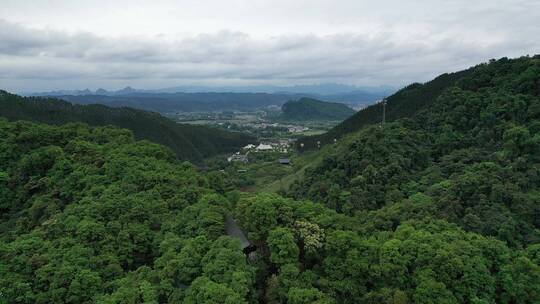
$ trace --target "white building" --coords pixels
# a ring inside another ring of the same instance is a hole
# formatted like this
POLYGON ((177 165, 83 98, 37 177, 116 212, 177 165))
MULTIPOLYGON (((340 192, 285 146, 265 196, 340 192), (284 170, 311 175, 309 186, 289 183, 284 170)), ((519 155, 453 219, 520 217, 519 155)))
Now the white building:
POLYGON ((271 145, 260 143, 256 148, 257 151, 268 151, 273 150, 273 147, 271 145))
POLYGON ((227 158, 228 163, 229 162, 239 162, 248 163, 249 161, 247 155, 238 154, 234 154, 227 158))

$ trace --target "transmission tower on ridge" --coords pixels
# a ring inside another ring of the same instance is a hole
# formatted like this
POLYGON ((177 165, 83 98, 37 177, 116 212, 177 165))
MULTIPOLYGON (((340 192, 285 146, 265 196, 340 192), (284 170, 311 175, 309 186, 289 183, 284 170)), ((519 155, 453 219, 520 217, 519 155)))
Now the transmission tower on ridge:
POLYGON ((381 127, 384 127, 385 122, 386 110, 386 102, 387 104, 386 98, 383 98, 382 103, 381 101, 383 110, 382 116, 382 120, 381 127))

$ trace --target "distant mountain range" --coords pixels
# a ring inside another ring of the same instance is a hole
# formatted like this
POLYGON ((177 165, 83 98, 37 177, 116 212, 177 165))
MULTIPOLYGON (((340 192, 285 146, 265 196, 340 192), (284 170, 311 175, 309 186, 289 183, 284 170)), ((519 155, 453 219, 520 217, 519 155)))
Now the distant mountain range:
POLYGON ((221 93, 203 92, 201 93, 135 93, 127 95, 117 95, 113 96, 99 95, 61 95, 56 97, 77 104, 101 104, 113 107, 129 107, 163 113, 186 112, 239 111, 250 111, 264 109, 270 106, 275 105, 280 106, 287 101, 293 99, 297 99, 302 96, 279 94, 257 93, 221 93))
POLYGON ((98 90, 93 91, 89 89, 77 90, 58 90, 42 92, 23 93, 22 95, 29 96, 49 96, 47 97, 58 96, 71 95, 75 96, 86 95, 114 96, 128 95, 135 93, 140 93, 147 92, 144 90, 139 90, 128 86, 124 88, 119 90, 111 91, 101 88, 97 89, 98 90))
POLYGON ((74 95, 101 95, 110 96, 127 95, 137 93, 205 93, 213 92, 244 93, 294 94, 299 94, 320 95, 324 96, 360 94, 383 96, 388 95, 394 92, 395 88, 388 86, 366 87, 368 86, 357 86, 331 83, 329 84, 299 85, 289 86, 194 86, 179 86, 152 90, 136 89, 129 86, 119 90, 108 90, 101 88, 94 91, 88 89, 78 90, 59 90, 44 92, 35 92, 22 94, 30 96, 51 96, 74 95))
POLYGON ((230 87, 178 87, 155 90, 141 90, 130 87, 115 91, 109 91, 101 88, 94 91, 88 89, 80 90, 64 90, 25 94, 30 96, 55 97, 75 103, 84 104, 102 104, 114 107, 120 107, 125 106, 164 113, 177 112, 211 111, 234 110, 242 111, 259 110, 273 105, 282 106, 285 102, 305 97, 313 98, 325 101, 344 103, 356 108, 362 108, 371 104, 394 91, 388 87, 377 87, 367 88, 337 84, 321 84, 284 87, 272 86, 230 87))

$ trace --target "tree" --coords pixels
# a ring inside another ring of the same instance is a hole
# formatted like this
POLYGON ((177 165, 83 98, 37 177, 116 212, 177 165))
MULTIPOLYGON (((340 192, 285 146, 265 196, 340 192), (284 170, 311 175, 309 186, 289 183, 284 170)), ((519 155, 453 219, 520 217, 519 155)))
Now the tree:
POLYGON ((184 303, 189 304, 237 304, 248 303, 242 297, 233 290, 225 285, 214 282, 206 277, 202 276, 202 277, 197 278, 186 292, 186 296, 184 299, 184 303))
POLYGON ((268 233, 278 225, 289 225, 292 221, 292 209, 289 201, 275 194, 262 193, 252 197, 245 199, 239 201, 236 210, 236 215, 242 226, 244 228, 248 231, 248 238, 253 241, 262 242, 268 237, 268 233))
POLYGON ((540 267, 525 257, 518 257, 511 262, 513 263, 503 266, 500 273, 502 284, 503 293, 502 296, 502 300, 509 303, 532 303, 540 301, 540 267))
POLYGON ((294 235, 290 229, 280 227, 273 230, 269 233, 267 242, 270 249, 270 261, 276 265, 281 266, 287 264, 291 264, 298 263, 299 253, 299 249, 295 241, 294 235))
POLYGON ((288 293, 288 303, 295 304, 304 304, 313 303, 320 304, 333 303, 325 297, 323 293, 318 290, 314 288, 307 289, 295 288, 291 288, 288 293))

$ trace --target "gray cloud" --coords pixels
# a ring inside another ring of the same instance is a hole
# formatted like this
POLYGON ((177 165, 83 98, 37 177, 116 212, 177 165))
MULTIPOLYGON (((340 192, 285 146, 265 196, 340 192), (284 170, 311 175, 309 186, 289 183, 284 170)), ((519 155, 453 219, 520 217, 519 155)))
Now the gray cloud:
MULTIPOLYGON (((168 35, 142 36, 108 36, 82 31, 67 31, 42 27, 37 28, 0 19, 0 86, 14 90, 22 90, 97 87, 111 88, 120 85, 133 85, 145 88, 185 84, 286 84, 339 82, 362 85, 389 85, 400 86, 415 81, 425 81, 443 72, 454 71, 494 58, 538 53, 540 46, 539 12, 530 11, 539 6, 530 1, 521 1, 521 6, 509 8, 494 6, 473 6, 460 12, 460 4, 447 9, 448 14, 435 14, 418 21, 398 15, 372 30, 346 30, 329 33, 291 32, 270 36, 252 34, 245 31, 228 30, 175 37, 168 35), (518 15, 522 16, 517 19, 508 19, 518 15)), ((351 17, 342 22, 353 22, 351 17)))

